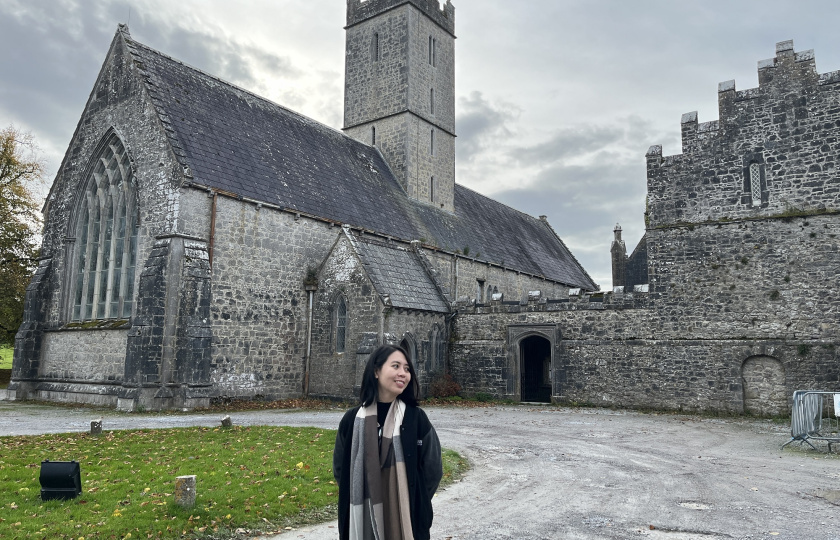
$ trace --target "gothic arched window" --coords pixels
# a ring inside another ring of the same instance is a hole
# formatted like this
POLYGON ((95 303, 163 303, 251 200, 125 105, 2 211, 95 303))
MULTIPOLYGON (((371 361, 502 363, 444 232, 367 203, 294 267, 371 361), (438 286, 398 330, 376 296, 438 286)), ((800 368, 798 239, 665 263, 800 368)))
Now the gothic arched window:
POLYGON ((337 353, 344 353, 346 349, 347 314, 347 307, 345 299, 340 296, 337 301, 336 312, 336 328, 335 337, 336 335, 335 349, 337 353))
POLYGON ((132 178, 132 170, 129 158, 124 146, 116 135, 112 135, 101 148, 79 200, 76 215, 75 231, 77 240, 74 261, 73 300, 72 319, 78 321, 104 319, 130 318, 133 304, 138 227, 137 195, 132 178))

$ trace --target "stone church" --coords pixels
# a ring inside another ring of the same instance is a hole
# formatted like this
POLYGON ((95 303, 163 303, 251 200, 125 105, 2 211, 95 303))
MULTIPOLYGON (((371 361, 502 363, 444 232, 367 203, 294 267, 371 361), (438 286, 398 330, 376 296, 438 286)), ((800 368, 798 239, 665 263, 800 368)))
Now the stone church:
POLYGON ((125 25, 118 29, 46 202, 42 260, 27 292, 25 320, 17 335, 11 389, 17 398, 105 404, 127 410, 202 407, 213 398, 281 398, 305 395, 352 397, 357 390, 362 364, 371 350, 385 341, 404 345, 414 359, 422 386, 446 368, 454 301, 461 298, 524 300, 531 290, 562 297, 571 289, 594 291, 598 288, 544 218, 532 218, 455 183, 455 11, 451 3, 442 6, 435 0, 348 0, 345 111, 342 133, 186 65, 133 39, 125 25))
POLYGON ((186 65, 134 40, 126 27, 119 27, 47 200, 42 260, 27 292, 25 319, 16 340, 11 390, 17 398, 106 404, 126 410, 197 407, 217 398, 351 397, 357 392, 363 360, 381 342, 403 344, 415 361, 422 389, 441 373, 453 375, 466 395, 489 394, 501 399, 665 409, 784 415, 794 389, 840 390, 840 287, 840 177, 840 72, 818 74, 812 51, 795 52, 792 41, 778 43, 775 58, 758 63, 759 88, 738 90, 733 80, 719 85, 720 120, 700 123, 696 112, 682 117, 682 154, 666 157, 658 145, 648 150, 646 233, 629 256, 618 225, 612 248, 614 290, 602 293, 545 220, 528 216, 455 183, 454 6, 433 0, 348 0, 344 128, 342 133, 186 65))

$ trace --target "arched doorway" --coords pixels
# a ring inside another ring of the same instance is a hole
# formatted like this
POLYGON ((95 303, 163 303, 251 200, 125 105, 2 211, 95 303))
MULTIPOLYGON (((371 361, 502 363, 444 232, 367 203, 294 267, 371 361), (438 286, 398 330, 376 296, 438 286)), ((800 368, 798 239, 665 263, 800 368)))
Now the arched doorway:
POLYGON ((551 369, 551 344, 549 340, 540 336, 533 336, 523 339, 520 344, 521 401, 526 402, 551 402, 552 389, 550 373, 551 369))
POLYGON ((786 387, 784 367, 779 360, 768 356, 756 356, 747 359, 742 366, 742 377, 744 397, 744 412, 757 416, 782 416, 789 413, 788 392, 786 387))
POLYGON ((417 365, 417 350, 416 343, 413 337, 410 333, 406 333, 399 346, 407 352, 409 356, 409 360, 412 362, 416 369, 420 369, 421 367, 417 365))

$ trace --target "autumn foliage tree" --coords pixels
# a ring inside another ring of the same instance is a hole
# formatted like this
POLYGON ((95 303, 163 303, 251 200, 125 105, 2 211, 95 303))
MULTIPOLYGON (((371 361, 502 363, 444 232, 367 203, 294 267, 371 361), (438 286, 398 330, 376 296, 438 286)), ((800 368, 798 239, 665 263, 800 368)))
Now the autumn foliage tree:
POLYGON ((0 131, 0 345, 11 345, 22 321, 26 288, 37 265, 38 249, 41 221, 40 209, 35 192, 42 182, 44 168, 37 156, 37 148, 31 134, 23 133, 12 126, 0 131))

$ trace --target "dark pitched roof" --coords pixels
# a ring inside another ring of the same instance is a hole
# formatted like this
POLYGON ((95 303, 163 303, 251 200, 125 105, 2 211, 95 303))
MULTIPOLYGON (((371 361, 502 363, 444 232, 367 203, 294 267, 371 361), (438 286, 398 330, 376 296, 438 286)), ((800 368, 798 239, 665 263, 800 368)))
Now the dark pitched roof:
POLYGON ((119 30, 133 57, 169 136, 174 151, 197 184, 304 213, 407 240, 418 240, 451 251, 467 248, 481 259, 576 287, 595 290, 595 284, 547 224, 460 186, 456 186, 454 215, 410 199, 391 172, 379 151, 338 131, 186 65, 133 40, 123 27, 119 30))
POLYGON ((449 313, 449 306, 432 280, 416 253, 409 247, 403 244, 365 237, 360 237, 348 232, 347 236, 366 270, 367 274, 380 296, 388 297, 393 307, 445 313, 449 313))

